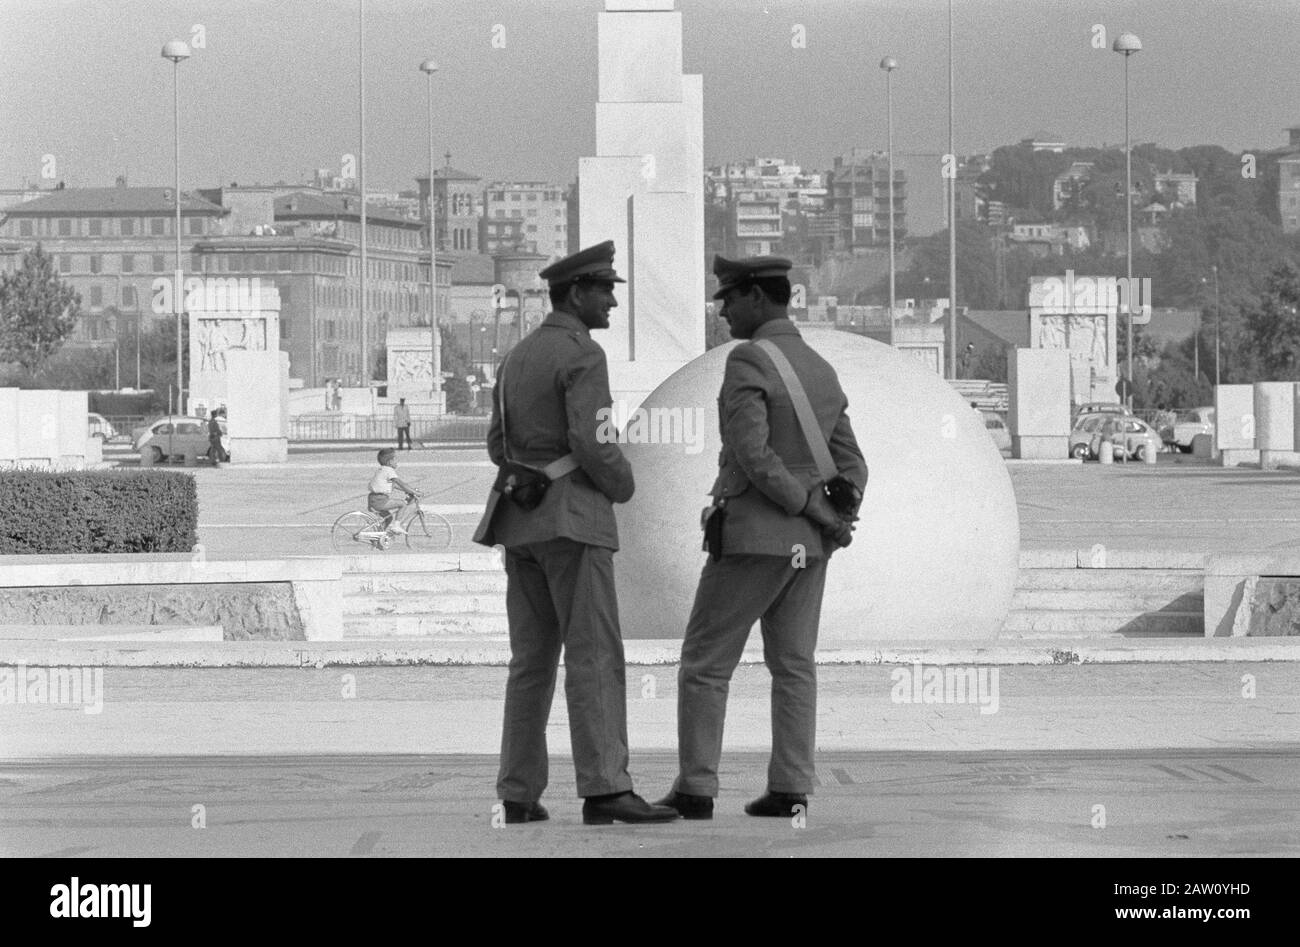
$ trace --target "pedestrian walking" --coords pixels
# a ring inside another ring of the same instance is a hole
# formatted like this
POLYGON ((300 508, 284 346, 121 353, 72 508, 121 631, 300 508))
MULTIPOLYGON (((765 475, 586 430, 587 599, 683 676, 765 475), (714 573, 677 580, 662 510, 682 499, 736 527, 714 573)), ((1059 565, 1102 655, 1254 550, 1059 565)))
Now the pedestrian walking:
POLYGON ((215 467, 219 467, 221 463, 229 461, 229 457, 222 444, 222 431, 218 417, 224 415, 224 409, 214 408, 209 411, 208 428, 208 435, 209 447, 207 455, 215 467))
POLYGON ((806 803, 815 783, 816 668, 814 655, 827 566, 832 551, 851 542, 851 530, 868 472, 847 415, 847 402, 834 369, 806 343, 788 316, 790 260, 772 257, 730 260, 714 257, 719 299, 732 336, 747 341, 729 353, 718 403, 723 449, 704 524, 709 557, 703 569, 682 646, 678 696, 679 774, 668 796, 659 801, 688 818, 711 819, 716 795, 728 686, 753 624, 761 620, 765 662, 772 676, 772 747, 765 794, 744 808, 752 816, 789 816, 806 803))
POLYGON ((398 405, 394 407, 394 420, 397 430, 397 449, 402 450, 404 441, 407 450, 411 450, 410 427, 411 423, 410 412, 405 402, 405 398, 401 398, 398 405))
POLYGON ((584 798, 583 821, 587 824, 662 822, 679 817, 673 808, 652 806, 633 792, 628 767, 625 667, 612 566, 619 539, 612 504, 626 502, 634 494, 633 470, 617 444, 598 439, 599 413, 611 407, 605 352, 591 337, 592 330, 608 328, 616 281, 613 241, 582 250, 543 269, 553 309, 541 326, 517 344, 497 373, 488 441, 489 455, 500 470, 475 542, 504 545, 511 658, 506 690, 498 790, 507 824, 546 820, 549 816, 539 800, 549 781, 546 731, 561 651, 564 655, 570 731, 578 794, 584 798))

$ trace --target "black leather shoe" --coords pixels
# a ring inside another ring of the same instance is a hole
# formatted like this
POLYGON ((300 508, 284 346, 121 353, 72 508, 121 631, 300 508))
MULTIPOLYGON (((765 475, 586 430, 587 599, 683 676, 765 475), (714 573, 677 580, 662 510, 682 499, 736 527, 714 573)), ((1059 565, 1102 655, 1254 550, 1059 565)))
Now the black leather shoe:
POLYGON ((711 797, 671 791, 666 797, 657 801, 654 805, 675 809, 684 819, 693 820, 708 820, 712 818, 714 802, 711 797))
POLYGON ((793 808, 797 805, 803 807, 803 812, 807 813, 807 799, 806 795, 770 792, 751 802, 744 807, 746 813, 751 816, 784 817, 788 818, 794 816, 793 808))
POLYGON ((679 816, 677 810, 668 806, 651 805, 638 795, 630 791, 625 793, 609 796, 589 797, 584 801, 583 812, 583 823, 589 825, 608 825, 616 821, 628 823, 656 823, 676 820, 679 816))
POLYGON ((549 812, 539 802, 527 803, 521 803, 507 801, 503 803, 506 824, 517 824, 530 822, 545 821, 549 819, 549 812))

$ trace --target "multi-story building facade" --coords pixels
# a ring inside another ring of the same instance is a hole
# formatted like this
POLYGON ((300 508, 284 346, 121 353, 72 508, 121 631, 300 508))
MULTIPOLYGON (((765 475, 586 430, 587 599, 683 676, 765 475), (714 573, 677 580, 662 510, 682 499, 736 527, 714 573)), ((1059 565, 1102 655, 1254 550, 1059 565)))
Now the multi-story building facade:
POLYGON ((741 191, 734 193, 730 210, 727 255, 733 257, 763 256, 772 255, 778 251, 782 237, 782 214, 780 198, 763 191, 741 191))
POLYGON ((894 238, 896 243, 906 235, 907 229, 905 173, 895 165, 892 189, 888 180, 888 155, 882 152, 861 153, 855 147, 849 155, 836 157, 827 179, 829 209, 836 222, 834 249, 843 252, 856 252, 889 244, 889 208, 891 197, 894 205, 894 238))
POLYGON ((483 193, 485 232, 497 245, 483 247, 486 253, 517 252, 541 254, 549 260, 567 255, 569 244, 568 234, 569 228, 568 202, 564 187, 544 182, 498 182, 487 184, 483 193), (516 235, 514 225, 504 223, 512 220, 521 221, 521 231, 516 235), (513 245, 508 244, 513 240, 519 241, 513 245), (500 229, 493 231, 494 225, 500 229))
MULTIPOLYGON (((290 374, 312 388, 331 378, 360 383, 360 202, 355 194, 273 186, 219 188, 203 191, 223 203, 182 192, 182 261, 185 278, 202 277, 223 281, 254 278, 279 290, 281 347, 290 354, 290 374)), ((174 210, 169 189, 120 186, 113 188, 64 189, 11 209, 0 218, 0 267, 12 269, 23 251, 40 242, 53 257, 60 276, 81 294, 83 314, 70 343, 111 344, 119 335, 133 337, 137 326, 147 333, 157 320, 175 318, 168 308, 155 307, 155 279, 172 277, 175 265, 174 210)), ((425 223, 371 203, 367 209, 368 304, 369 352, 378 352, 388 327, 428 325, 428 254, 425 223)), ((439 317, 446 319, 451 259, 438 259, 439 317)))
MULTIPOLYGON (((39 243, 53 258, 58 276, 80 294, 82 313, 68 344, 112 344, 121 332, 149 331, 157 320, 173 317, 168 309, 154 313, 154 279, 171 277, 175 269, 175 206, 170 187, 128 187, 121 178, 116 187, 55 189, 36 199, 9 207, 0 218, 0 239, 10 241, 5 268, 14 268, 21 253, 39 243)), ((194 242, 224 231, 228 210, 197 195, 182 191, 182 270, 191 275, 195 270, 193 254, 194 242)))

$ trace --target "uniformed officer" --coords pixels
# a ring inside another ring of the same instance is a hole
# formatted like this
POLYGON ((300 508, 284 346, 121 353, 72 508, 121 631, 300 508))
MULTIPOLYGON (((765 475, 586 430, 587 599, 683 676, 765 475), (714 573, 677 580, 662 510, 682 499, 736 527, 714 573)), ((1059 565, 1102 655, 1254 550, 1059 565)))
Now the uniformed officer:
POLYGON ((589 333, 608 326, 618 276, 613 266, 614 244, 610 240, 556 262, 539 273, 548 281, 553 312, 512 350, 499 371, 488 443, 490 458, 500 467, 508 461, 541 468, 570 455, 577 468, 550 483, 536 508, 528 510, 503 499, 488 520, 484 545, 504 545, 511 655, 506 693, 498 790, 509 823, 545 820, 549 816, 539 800, 548 782, 546 731, 561 649, 564 653, 571 740, 578 794, 584 797, 583 818, 586 824, 671 821, 679 816, 671 807, 651 806, 633 792, 628 767, 624 654, 618 618, 613 565, 618 539, 612 504, 628 501, 634 492, 633 470, 616 443, 600 441, 598 411, 611 408, 605 353, 589 333))
MULTIPOLYGON (((688 818, 711 819, 717 786, 728 685, 754 622, 761 621, 765 661, 772 675, 772 748, 765 795, 744 807, 748 815, 789 817, 813 790, 816 710, 815 646, 829 553, 849 542, 850 523, 830 505, 791 399, 772 359, 756 344, 740 344, 729 353, 719 400, 719 416, 723 445, 718 476, 710 493, 724 505, 720 556, 705 563, 683 642, 678 699, 679 773, 669 796, 662 800, 688 818)), ((790 261, 772 256, 734 261, 715 256, 714 267, 723 313, 734 339, 772 341, 792 367, 813 408, 818 428, 812 435, 827 440, 835 468, 860 491, 866 485, 867 469, 846 412, 847 402, 834 369, 806 343, 788 316, 790 261)))

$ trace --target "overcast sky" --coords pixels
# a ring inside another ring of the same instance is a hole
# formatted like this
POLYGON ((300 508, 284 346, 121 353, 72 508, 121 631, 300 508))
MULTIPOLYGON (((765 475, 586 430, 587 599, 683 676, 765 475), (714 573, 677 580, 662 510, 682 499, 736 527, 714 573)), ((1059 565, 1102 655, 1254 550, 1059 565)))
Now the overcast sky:
MULTIPOLYGON (((358 0, 0 0, 0 188, 39 178, 44 155, 55 155, 58 176, 72 186, 110 185, 121 172, 134 184, 167 184, 172 178, 172 65, 159 56, 168 38, 190 39, 201 25, 206 46, 180 67, 183 187, 307 179, 316 167, 338 168, 343 154, 357 152, 358 0)), ((1289 125, 1300 124, 1300 0, 955 0, 956 146, 961 154, 985 151, 1044 129, 1075 145, 1123 141, 1123 58, 1108 49, 1118 32, 1135 31, 1145 48, 1129 62, 1134 140, 1173 147, 1213 142, 1233 150, 1279 147, 1289 125), (1106 49, 1092 48, 1097 24, 1105 29, 1106 49)), ((441 66, 435 80, 436 150, 451 152, 453 166, 489 178, 571 181, 580 156, 594 153, 597 0, 366 0, 367 184, 372 187, 407 188, 427 164, 426 85, 417 63, 431 55, 441 66)), ((677 0, 683 14, 685 69, 704 76, 706 161, 711 164, 757 155, 783 157, 820 169, 853 145, 882 150, 886 145, 883 55, 894 55, 895 142, 898 153, 937 154, 947 150, 946 0, 677 0), (806 49, 791 44, 796 25, 806 34, 806 49)), ((911 158, 905 163, 914 182, 938 176, 938 158, 911 158)))

